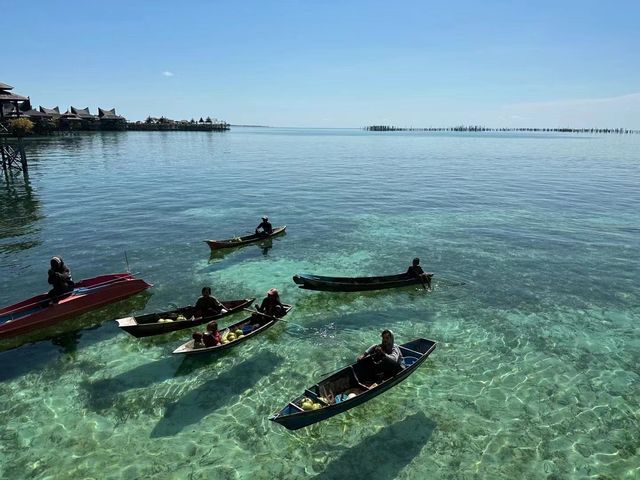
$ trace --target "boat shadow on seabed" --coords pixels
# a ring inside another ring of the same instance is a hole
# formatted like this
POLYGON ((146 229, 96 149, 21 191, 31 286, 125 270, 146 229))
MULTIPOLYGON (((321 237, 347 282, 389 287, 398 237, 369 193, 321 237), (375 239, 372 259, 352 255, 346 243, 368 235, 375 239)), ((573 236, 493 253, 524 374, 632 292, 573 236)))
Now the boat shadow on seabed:
POLYGON ((120 334, 120 330, 114 323, 106 321, 125 313, 144 309, 151 296, 147 291, 135 296, 102 308, 94 312, 89 312, 70 319, 58 325, 23 335, 0 341, 0 360, 4 366, 0 373, 0 382, 21 376, 33 370, 41 370, 54 362, 67 356, 74 356, 78 351, 91 346, 120 334))
POLYGON ((263 377, 274 371, 283 361, 282 357, 270 352, 264 352, 256 355, 219 375, 215 375, 201 385, 167 406, 164 415, 153 429, 150 435, 151 438, 174 436, 189 425, 200 422, 206 416, 227 404, 235 402, 238 396, 253 386, 263 377))
POLYGON ((327 468, 314 478, 326 480, 353 478, 365 478, 369 480, 394 480, 403 468, 410 464, 428 442, 436 427, 436 423, 427 417, 421 411, 385 428, 379 432, 363 440, 356 446, 347 450, 336 448, 336 453, 343 452, 341 456, 329 464, 327 468), (384 452, 384 459, 379 455, 384 452))
POLYGON ((199 357, 184 357, 168 356, 146 363, 125 371, 115 376, 103 378, 90 382, 85 382, 81 384, 88 395, 89 407, 95 411, 100 412, 115 405, 118 401, 118 394, 134 389, 147 388, 153 385, 173 378, 185 376, 206 367, 211 367, 214 362, 222 361, 227 355, 221 355, 214 357, 207 356, 199 357))

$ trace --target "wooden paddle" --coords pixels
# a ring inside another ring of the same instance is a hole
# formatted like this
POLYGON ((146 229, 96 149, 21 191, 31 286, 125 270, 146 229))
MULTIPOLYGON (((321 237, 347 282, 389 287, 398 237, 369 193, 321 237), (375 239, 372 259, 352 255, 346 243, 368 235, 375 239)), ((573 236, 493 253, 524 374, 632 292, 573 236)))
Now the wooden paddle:
POLYGON ((308 328, 303 326, 285 319, 284 318, 271 316, 258 311, 247 308, 243 308, 245 311, 262 316, 266 318, 272 319, 275 321, 280 322, 284 322, 304 329, 308 328))
POLYGON ((274 319, 279 320, 279 318, 274 316, 268 315, 259 311, 248 308, 243 308, 245 311, 265 317, 274 319))

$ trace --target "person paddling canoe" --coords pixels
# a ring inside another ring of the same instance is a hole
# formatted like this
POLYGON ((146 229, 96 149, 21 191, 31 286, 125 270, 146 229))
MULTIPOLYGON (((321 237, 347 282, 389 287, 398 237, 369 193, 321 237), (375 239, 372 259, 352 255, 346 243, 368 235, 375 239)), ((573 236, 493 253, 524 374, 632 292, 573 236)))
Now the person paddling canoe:
POLYGON ((266 315, 280 318, 286 313, 286 309, 282 303, 281 303, 278 290, 274 288, 268 289, 267 296, 263 300, 261 304, 257 309, 260 312, 266 315))
POLYGON ((260 235, 266 237, 271 235, 273 231, 273 228, 267 216, 263 216, 261 220, 263 221, 256 227, 255 232, 256 235, 260 235))
POLYGON ((408 267, 407 274, 415 277, 421 279, 425 288, 431 291, 431 279, 433 274, 426 274, 420 265, 420 259, 416 257, 412 260, 412 265, 408 267))
POLYGON ((194 315, 197 317, 202 317, 212 315, 217 315, 221 313, 226 313, 227 311, 224 307, 224 305, 211 295, 211 287, 202 287, 202 296, 198 299, 194 308, 194 315))

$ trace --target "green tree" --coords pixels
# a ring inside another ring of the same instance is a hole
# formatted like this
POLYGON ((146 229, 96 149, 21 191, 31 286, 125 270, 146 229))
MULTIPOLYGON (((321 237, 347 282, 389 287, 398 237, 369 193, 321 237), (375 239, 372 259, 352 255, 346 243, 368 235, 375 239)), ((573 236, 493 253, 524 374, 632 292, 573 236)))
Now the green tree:
POLYGON ((11 134, 17 137, 23 137, 31 133, 34 127, 34 123, 30 119, 22 117, 22 118, 13 119, 9 123, 9 130, 11 134))

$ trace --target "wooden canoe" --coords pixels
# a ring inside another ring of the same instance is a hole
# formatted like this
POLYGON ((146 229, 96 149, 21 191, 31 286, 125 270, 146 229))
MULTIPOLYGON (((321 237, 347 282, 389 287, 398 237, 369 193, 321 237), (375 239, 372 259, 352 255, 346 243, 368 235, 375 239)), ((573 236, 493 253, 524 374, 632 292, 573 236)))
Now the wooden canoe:
POLYGON ((207 240, 205 241, 209 246, 211 250, 215 250, 227 248, 231 248, 257 242, 274 237, 285 232, 287 226, 282 226, 280 227, 275 227, 270 235, 254 234, 238 237, 226 240, 207 240))
MULTIPOLYGON (((375 290, 404 287, 412 285, 422 285, 424 281, 421 278, 405 273, 395 275, 368 277, 335 277, 323 276, 301 273, 293 277, 293 281, 303 289, 340 292, 368 291, 375 290)), ((434 276, 430 272, 426 275, 434 276)))
POLYGON ((431 340, 419 338, 399 346, 403 356, 403 368, 397 374, 385 379, 377 378, 371 357, 367 357, 344 368, 306 389, 302 394, 290 402, 276 414, 268 418, 290 430, 294 430, 311 425, 346 411, 368 401, 401 382, 414 372, 426 359, 436 347, 436 343, 431 340), (317 409, 305 410, 300 406, 306 398, 319 405, 317 409))
MULTIPOLYGON (((220 330, 223 335, 225 331, 233 332, 237 329, 242 329, 245 327, 260 324, 259 328, 249 331, 241 337, 235 340, 225 344, 221 344, 209 347, 194 348, 194 342, 193 338, 171 352, 174 354, 185 354, 189 355, 219 352, 236 346, 262 333, 272 327, 281 317, 278 318, 262 314, 256 312, 250 316, 225 328, 220 330)), ((290 312, 293 306, 285 304, 285 315, 290 312)))
POLYGON ((221 301, 227 312, 203 317, 193 318, 195 307, 191 306, 182 307, 174 310, 148 314, 137 316, 133 316, 117 319, 118 326, 123 330, 138 338, 167 333, 200 325, 232 314, 251 305, 256 298, 243 299, 226 301, 221 301), (186 320, 177 320, 179 315, 185 316, 186 320), (161 319, 172 320, 168 322, 160 322, 161 319))
POLYGON ((51 326, 68 318, 128 297, 143 291, 152 286, 128 273, 115 273, 86 279, 76 283, 74 289, 70 294, 63 296, 53 304, 47 294, 42 294, 10 306, 0 309, 0 339, 9 338, 42 328, 51 326))

